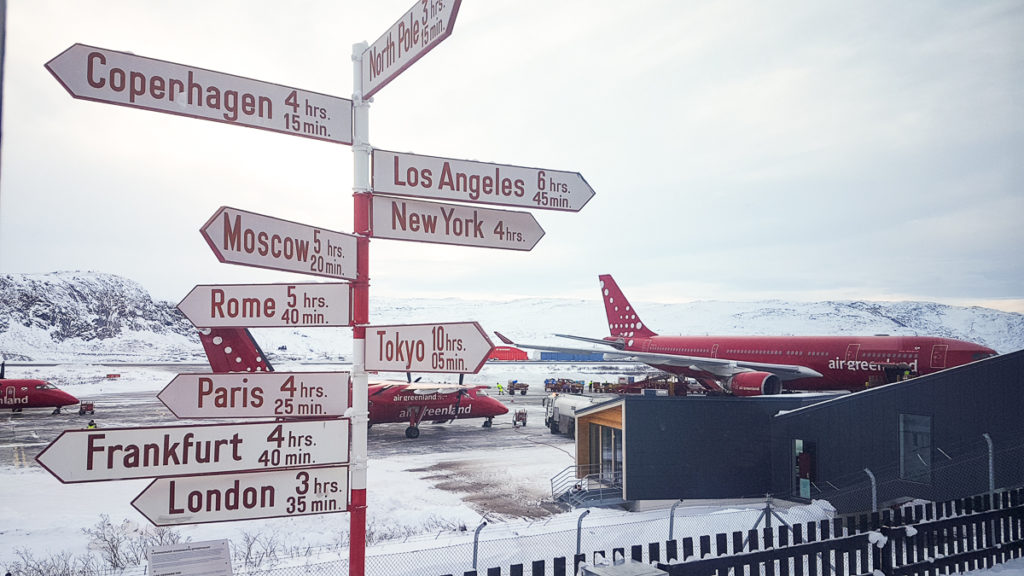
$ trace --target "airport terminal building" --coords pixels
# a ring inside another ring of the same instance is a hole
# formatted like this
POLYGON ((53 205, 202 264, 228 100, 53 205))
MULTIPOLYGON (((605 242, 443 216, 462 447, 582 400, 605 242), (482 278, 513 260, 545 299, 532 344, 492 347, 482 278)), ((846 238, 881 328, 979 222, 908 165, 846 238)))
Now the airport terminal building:
POLYGON ((908 499, 945 500, 983 493, 989 489, 990 479, 996 488, 1024 484, 1024 350, 905 381, 853 393, 799 394, 753 397, 706 397, 624 396, 576 412, 576 460, 582 478, 587 472, 594 484, 621 488, 621 499, 630 502, 678 499, 758 498, 767 495, 788 500, 828 499, 840 512, 862 511, 908 499))

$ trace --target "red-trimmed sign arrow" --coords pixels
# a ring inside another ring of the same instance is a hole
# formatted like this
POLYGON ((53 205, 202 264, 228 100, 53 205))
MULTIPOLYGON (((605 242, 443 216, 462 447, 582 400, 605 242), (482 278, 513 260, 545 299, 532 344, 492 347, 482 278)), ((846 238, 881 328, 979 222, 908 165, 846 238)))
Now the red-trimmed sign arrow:
POLYGON ((478 373, 490 355, 493 345, 479 324, 475 322, 379 326, 366 327, 365 366, 367 370, 409 372, 463 373, 478 373))
POLYGON ((353 236, 228 207, 221 207, 202 227, 201 232, 218 259, 223 262, 290 272, 294 272, 340 279, 356 279, 357 238, 353 236))
POLYGON ((400 240, 525 251, 531 250, 544 235, 544 231, 530 213, 431 202, 374 195, 372 199, 372 237, 400 240))
POLYGON ((462 0, 417 0, 413 7, 408 11, 379 38, 362 53, 361 72, 364 99, 370 98, 384 86, 450 35, 462 0))
POLYGON ((224 327, 342 327, 350 326, 350 285, 346 283, 308 283, 300 284, 212 285, 197 285, 176 307, 196 326, 201 328, 224 327))
POLYGON ((373 192, 481 204, 492 204, 528 208, 577 212, 596 194, 579 173, 444 158, 378 150, 373 150, 373 192))
POLYGON ((187 476, 191 475, 345 464, 349 458, 349 421, 344 419, 285 422, 179 426, 167 427, 66 430, 36 457, 37 462, 62 482, 71 483, 157 477, 187 476))
POLYGON ((266 418, 343 416, 349 405, 349 372, 305 372, 299 373, 269 372, 256 373, 179 374, 156 396, 178 419, 217 418, 266 418))
POLYGON ((164 526, 306 515, 348 511, 348 468, 344 466, 222 475, 209 475, 171 479, 156 479, 132 501, 132 505, 156 526, 164 526))
POLYGON ((75 44, 47 63, 46 67, 73 97, 189 117, 257 128, 293 135, 343 144, 352 144, 352 101, 341 98, 193 67, 80 44, 75 44))

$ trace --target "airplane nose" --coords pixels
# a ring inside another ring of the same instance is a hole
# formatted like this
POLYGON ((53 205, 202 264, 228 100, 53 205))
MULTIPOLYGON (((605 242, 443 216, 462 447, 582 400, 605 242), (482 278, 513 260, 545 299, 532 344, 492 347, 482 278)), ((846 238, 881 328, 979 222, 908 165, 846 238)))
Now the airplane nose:
POLYGON ((509 408, 499 401, 493 398, 488 398, 491 402, 496 415, 500 415, 508 413, 509 408))
POLYGON ((64 391, 60 391, 59 400, 65 405, 78 404, 79 400, 72 395, 64 391))

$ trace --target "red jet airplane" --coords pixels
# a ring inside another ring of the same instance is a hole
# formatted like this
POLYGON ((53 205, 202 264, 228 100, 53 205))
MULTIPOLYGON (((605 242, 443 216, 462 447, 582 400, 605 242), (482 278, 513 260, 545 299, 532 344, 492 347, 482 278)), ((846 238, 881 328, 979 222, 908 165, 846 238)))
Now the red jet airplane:
POLYGON ((0 408, 9 408, 14 412, 20 412, 25 408, 54 408, 53 414, 59 414, 63 406, 74 405, 79 403, 78 399, 44 380, 30 379, 5 379, 5 362, 0 362, 0 408))
MULTIPOLYGON (((673 374, 694 379, 710 393, 730 393, 737 396, 777 395, 783 391, 862 390, 866 387, 894 382, 907 375, 923 375, 997 355, 993 349, 967 342, 937 337, 894 336, 659 336, 644 324, 610 275, 600 275, 599 279, 611 336, 601 339, 559 334, 557 336, 610 346, 617 351, 604 354, 609 359, 634 360, 673 374)), ((516 344, 521 347, 543 350, 580 352, 580 349, 516 344)), ((503 343, 513 344, 510 340, 498 334, 503 343)))
MULTIPOLYGON (((452 384, 388 381, 370 382, 368 387, 369 415, 369 424, 408 422, 405 434, 410 439, 419 437, 419 424, 424 420, 435 423, 450 422, 455 419, 474 418, 485 418, 483 427, 490 427, 494 417, 508 412, 508 408, 497 400, 480 391, 488 386, 468 386, 461 384, 452 384)), ((243 328, 215 328, 200 331, 200 338, 214 373, 274 371, 249 331, 243 328)))

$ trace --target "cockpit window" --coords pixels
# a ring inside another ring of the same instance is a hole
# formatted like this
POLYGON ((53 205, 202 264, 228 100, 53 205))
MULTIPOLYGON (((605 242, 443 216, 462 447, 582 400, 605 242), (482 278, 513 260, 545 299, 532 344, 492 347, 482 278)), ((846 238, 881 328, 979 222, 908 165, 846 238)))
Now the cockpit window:
POLYGON ((41 390, 45 390, 56 389, 56 386, 46 382, 44 382, 44 383, 36 385, 34 389, 41 390))

